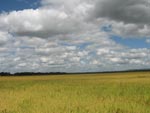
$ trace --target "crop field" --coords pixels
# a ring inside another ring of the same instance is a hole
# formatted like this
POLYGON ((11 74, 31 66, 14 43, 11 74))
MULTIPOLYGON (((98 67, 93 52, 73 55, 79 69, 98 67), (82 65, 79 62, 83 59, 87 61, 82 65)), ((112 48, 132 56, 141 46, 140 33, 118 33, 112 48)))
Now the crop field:
POLYGON ((126 73, 110 73, 92 74, 70 75, 42 76, 14 76, 8 77, 0 76, 0 113, 150 113, 150 72, 128 72, 126 73))

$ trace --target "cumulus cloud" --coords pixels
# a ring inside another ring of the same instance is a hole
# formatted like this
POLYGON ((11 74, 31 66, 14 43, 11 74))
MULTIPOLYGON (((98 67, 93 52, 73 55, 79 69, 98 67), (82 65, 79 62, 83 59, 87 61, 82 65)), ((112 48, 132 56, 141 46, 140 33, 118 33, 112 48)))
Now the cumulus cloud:
POLYGON ((150 33, 148 29, 150 28, 150 23, 149 25, 150 19, 150 11, 149 13, 150 7, 150 2, 147 0, 98 0, 94 3, 96 4, 93 11, 92 10, 92 14, 91 18, 102 20, 99 22, 103 23, 103 21, 108 21, 105 23, 112 25, 113 27, 113 33, 121 36, 128 37, 149 37, 150 35, 150 33))
POLYGON ((97 17, 110 18, 108 19, 113 20, 120 21, 126 23, 130 23, 145 24, 149 24, 150 20, 150 11, 149 13, 150 8, 150 6, 149 8, 150 2, 147 0, 99 0, 96 2, 96 6, 94 11, 94 15, 97 17))
POLYGON ((81 21, 70 16, 63 11, 53 10, 35 9, 37 10, 29 9, 29 10, 17 11, 10 12, 9 14, 2 14, 0 17, 0 21, 1 25, 0 26, 1 29, 4 29, 21 36, 29 36, 46 37, 50 37, 55 35, 64 34, 75 32, 80 30, 80 28, 82 25, 83 24, 79 22, 81 21), (31 15, 34 17, 33 19, 31 16, 31 15))
POLYGON ((57 71, 74 72, 101 71, 116 70, 130 69, 145 68, 150 66, 150 50, 147 48, 138 48, 134 49, 132 48, 126 47, 116 42, 109 37, 112 35, 118 35, 122 37, 129 37, 133 38, 142 37, 150 37, 149 25, 150 17, 148 4, 146 0, 125 0, 127 1, 119 0, 60 0, 41 0, 41 6, 36 9, 28 9, 17 11, 13 11, 2 13, 0 15, 0 71, 17 72, 27 71, 42 72, 59 72, 57 71), (102 26, 111 26, 108 33, 100 29, 102 26))
POLYGON ((150 39, 146 39, 146 43, 150 44, 150 39))
POLYGON ((0 31, 0 46, 7 44, 7 43, 9 40, 10 37, 11 39, 11 35, 7 32, 0 31))

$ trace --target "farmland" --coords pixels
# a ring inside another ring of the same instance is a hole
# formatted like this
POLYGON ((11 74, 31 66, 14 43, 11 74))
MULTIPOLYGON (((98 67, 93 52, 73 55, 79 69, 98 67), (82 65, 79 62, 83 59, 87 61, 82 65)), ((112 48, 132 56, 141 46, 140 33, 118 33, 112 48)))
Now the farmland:
POLYGON ((128 72, 126 73, 104 73, 96 74, 66 75, 44 76, 45 75, 37 76, 0 76, 0 113, 150 113, 150 72, 128 72))

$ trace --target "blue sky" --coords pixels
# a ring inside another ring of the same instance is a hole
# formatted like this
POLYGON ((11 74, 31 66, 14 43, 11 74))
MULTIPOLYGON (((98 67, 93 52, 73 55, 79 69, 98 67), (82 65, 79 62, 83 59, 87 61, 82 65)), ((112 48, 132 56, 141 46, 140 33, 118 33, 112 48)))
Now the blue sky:
POLYGON ((0 72, 9 72, 13 73, 18 72, 56 72, 60 71, 71 72, 89 72, 122 70, 135 69, 145 69, 150 67, 150 19, 150 7, 147 7, 148 1, 146 0, 143 2, 135 0, 107 0, 91 0, 90 2, 87 0, 2 0, 0 3, 0 65, 0 72))
POLYGON ((6 11, 4 12, 9 12, 13 10, 18 10, 29 9, 34 8, 34 9, 38 7, 39 7, 40 3, 39 5, 40 1, 39 3, 40 0, 2 0, 0 3, 0 12, 6 11))
MULTIPOLYGON (((119 43, 130 48, 150 48, 150 43, 146 43, 148 42, 145 40, 149 39, 150 39, 150 38, 145 37, 147 38, 141 37, 137 37, 131 38, 133 37, 127 38, 123 37, 114 35, 110 35, 111 39, 118 43, 119 43)), ((112 32, 113 26, 111 25, 105 25, 101 27, 101 30, 105 32, 110 33, 112 32)))
POLYGON ((150 48, 150 43, 147 43, 146 40, 148 38, 124 38, 117 36, 111 36, 112 39, 118 43, 119 43, 125 46, 132 48, 150 48))

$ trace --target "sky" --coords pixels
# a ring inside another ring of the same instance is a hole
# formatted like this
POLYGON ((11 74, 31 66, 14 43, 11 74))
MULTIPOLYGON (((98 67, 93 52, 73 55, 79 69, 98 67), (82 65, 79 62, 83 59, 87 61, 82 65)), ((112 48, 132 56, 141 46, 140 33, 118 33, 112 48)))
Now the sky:
POLYGON ((2 0, 0 3, 0 72, 8 72, 12 73, 21 72, 90 72, 113 71, 136 69, 146 69, 150 68, 150 0, 2 0))

